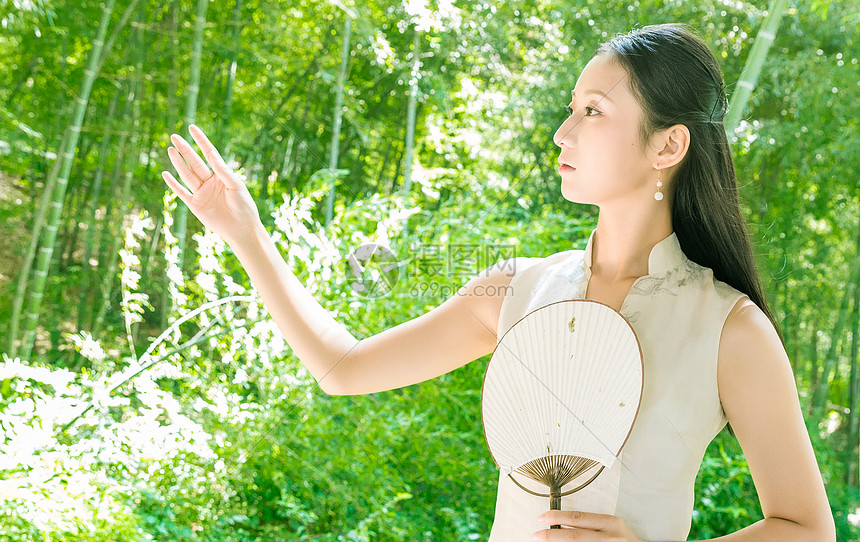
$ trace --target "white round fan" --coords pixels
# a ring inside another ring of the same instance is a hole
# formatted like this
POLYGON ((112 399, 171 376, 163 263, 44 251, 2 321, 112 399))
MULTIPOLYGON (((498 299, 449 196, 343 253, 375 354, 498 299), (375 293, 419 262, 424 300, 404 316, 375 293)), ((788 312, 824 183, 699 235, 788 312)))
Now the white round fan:
POLYGON ((528 313, 506 332, 495 348, 485 374, 482 395, 482 416, 485 435, 493 460, 518 486, 532 494, 550 498, 550 509, 560 509, 561 497, 585 487, 605 468, 613 465, 629 435, 638 412, 644 383, 644 372, 641 350, 635 333, 625 318, 611 307, 593 300, 578 299, 552 303, 528 313), (515 472, 549 486, 549 494, 538 494, 526 488, 512 476, 515 472), (597 471, 584 483, 563 494, 562 487, 578 478, 582 480, 593 470, 597 471))

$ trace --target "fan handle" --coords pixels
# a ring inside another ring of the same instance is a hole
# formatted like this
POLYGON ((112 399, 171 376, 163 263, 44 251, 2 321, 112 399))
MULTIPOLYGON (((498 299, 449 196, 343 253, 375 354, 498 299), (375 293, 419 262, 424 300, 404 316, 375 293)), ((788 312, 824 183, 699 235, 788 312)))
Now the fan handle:
MULTIPOLYGON (((550 486, 550 510, 560 510, 561 502, 561 487, 556 482, 550 486)), ((551 525, 549 529, 561 529, 561 525, 551 525)))
MULTIPOLYGON (((562 485, 553 481, 550 485, 550 494, 543 494, 532 491, 521 484, 509 473, 508 476, 515 484, 528 493, 536 496, 545 497, 550 497, 550 510, 560 510, 561 501, 561 497, 571 494, 583 488, 588 485, 601 474, 605 467, 602 464, 595 474, 588 480, 579 486, 564 493, 560 493, 562 485)), ((561 529, 561 525, 551 525, 549 529, 561 529)), ((564 484, 570 481, 565 479, 564 484)))

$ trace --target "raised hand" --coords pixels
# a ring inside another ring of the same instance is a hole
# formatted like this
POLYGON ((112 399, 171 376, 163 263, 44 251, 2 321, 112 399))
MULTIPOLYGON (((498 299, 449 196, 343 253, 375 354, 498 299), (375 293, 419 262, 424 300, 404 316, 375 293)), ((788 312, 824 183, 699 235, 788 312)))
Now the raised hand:
POLYGON ((232 245, 251 235, 255 229, 262 226, 257 208, 245 185, 228 167, 217 150, 202 131, 195 125, 191 125, 189 131, 212 169, 198 155, 188 142, 176 133, 171 136, 171 140, 175 147, 168 147, 168 155, 174 167, 189 190, 184 187, 167 171, 162 172, 163 179, 204 225, 221 236, 227 242, 232 245))

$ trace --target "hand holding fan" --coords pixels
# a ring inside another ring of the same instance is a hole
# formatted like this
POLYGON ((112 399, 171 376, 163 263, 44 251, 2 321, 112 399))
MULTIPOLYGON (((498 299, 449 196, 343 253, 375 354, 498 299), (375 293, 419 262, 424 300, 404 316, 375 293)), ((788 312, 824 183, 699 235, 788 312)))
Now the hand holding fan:
POLYGON ((550 509, 560 509, 561 497, 582 489, 597 477, 604 468, 612 466, 629 435, 639 409, 644 381, 642 355, 635 333, 624 317, 612 308, 597 301, 580 299, 552 303, 529 313, 507 331, 494 350, 485 375, 482 394, 482 415, 486 441, 496 464, 522 489, 535 495, 550 498, 550 509), (549 494, 534 493, 515 480, 513 471, 549 486, 549 494), (562 487, 592 470, 597 471, 591 478, 572 490, 561 493, 562 487))

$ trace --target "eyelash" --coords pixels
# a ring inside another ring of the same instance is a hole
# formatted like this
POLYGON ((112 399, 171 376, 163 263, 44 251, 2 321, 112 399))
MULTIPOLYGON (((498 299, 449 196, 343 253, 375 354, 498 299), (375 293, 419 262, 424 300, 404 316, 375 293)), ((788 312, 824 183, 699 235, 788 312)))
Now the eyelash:
MULTIPOLYGON (((600 111, 599 111, 592 107, 588 106, 585 107, 586 111, 590 110, 596 113, 596 114, 600 114, 600 111)), ((573 109, 569 106, 565 106, 567 111, 568 111, 568 115, 572 115, 573 113, 573 109)), ((595 116, 593 115, 585 115, 588 116, 595 116)))

